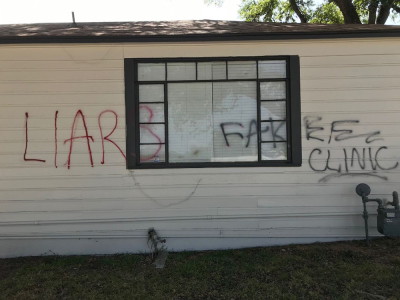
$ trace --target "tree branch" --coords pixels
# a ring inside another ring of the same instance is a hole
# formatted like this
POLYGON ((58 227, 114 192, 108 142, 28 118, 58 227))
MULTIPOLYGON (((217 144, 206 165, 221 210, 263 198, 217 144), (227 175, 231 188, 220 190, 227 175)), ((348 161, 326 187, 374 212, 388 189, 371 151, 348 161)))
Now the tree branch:
POLYGON ((307 17, 301 12, 295 0, 289 0, 290 3, 292 8, 299 18, 302 24, 303 23, 307 23, 308 21, 307 17))
POLYGON ((394 0, 383 0, 380 7, 376 22, 378 24, 385 24, 390 14, 390 10, 394 0))
POLYGON ((368 12, 369 10, 368 19, 368 24, 375 24, 376 20, 377 8, 378 8, 379 0, 371 0, 371 2, 368 6, 368 12))
POLYGON ((342 13, 344 18, 344 22, 347 24, 361 24, 361 22, 358 14, 351 0, 334 0, 335 3, 339 8, 342 13))

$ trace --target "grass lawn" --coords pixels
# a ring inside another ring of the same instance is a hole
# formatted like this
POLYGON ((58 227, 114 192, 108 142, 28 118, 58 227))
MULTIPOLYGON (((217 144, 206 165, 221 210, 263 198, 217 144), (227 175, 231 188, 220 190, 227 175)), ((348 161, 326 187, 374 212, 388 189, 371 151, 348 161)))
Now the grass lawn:
POLYGON ((164 269, 155 269, 149 256, 141 255, 85 256, 61 256, 0 259, 0 299, 166 299, 392 299, 400 299, 400 240, 383 238, 372 241, 372 246, 367 248, 364 241, 360 241, 245 249, 239 250, 170 253, 164 269))

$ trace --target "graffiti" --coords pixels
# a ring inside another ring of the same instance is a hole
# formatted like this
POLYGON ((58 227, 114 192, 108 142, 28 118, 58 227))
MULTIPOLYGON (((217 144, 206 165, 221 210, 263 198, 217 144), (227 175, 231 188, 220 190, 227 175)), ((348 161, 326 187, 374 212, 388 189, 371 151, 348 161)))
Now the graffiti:
POLYGON ((308 140, 313 139, 318 140, 323 142, 325 140, 323 139, 318 137, 312 136, 312 134, 319 131, 323 131, 324 129, 323 127, 319 127, 311 126, 313 124, 317 122, 322 120, 322 118, 320 117, 305 117, 304 119, 306 131, 306 139, 308 140))
POLYGON ((101 164, 104 164, 105 160, 105 156, 104 141, 107 141, 111 143, 115 146, 117 147, 117 148, 124 157, 126 160, 126 157, 122 150, 120 148, 115 142, 110 139, 110 136, 113 134, 117 127, 118 123, 118 117, 116 113, 114 111, 110 110, 106 110, 102 112, 101 112, 98 117, 98 123, 100 131, 102 143, 102 159, 101 164), (113 129, 112 130, 107 136, 103 137, 103 133, 101 123, 101 116, 105 113, 110 113, 114 114, 115 118, 115 124, 113 129))
POLYGON ((58 149, 57 132, 57 125, 58 111, 56 111, 55 114, 55 155, 54 162, 55 168, 58 168, 57 163, 57 153, 58 149))
MULTIPOLYGON (((226 132, 226 126, 238 126, 242 128, 245 128, 242 123, 238 122, 225 122, 220 124, 221 130, 227 147, 231 147, 227 137, 232 135, 236 135, 243 139, 247 139, 246 148, 249 147, 252 136, 256 135, 258 134, 257 121, 254 119, 249 122, 249 130, 247 134, 243 134, 242 132, 226 132)), ((281 141, 286 141, 283 137, 277 134, 279 130, 286 122, 271 122, 273 118, 270 118, 268 125, 261 129, 261 134, 271 131, 271 139, 275 149, 276 147, 276 142, 281 141), (276 123, 280 124, 277 126, 273 125, 276 123)))
POLYGON ((69 151, 67 163, 68 169, 70 169, 70 165, 73 146, 73 144, 74 140, 82 138, 86 139, 87 143, 90 161, 92 167, 94 166, 93 161, 92 153, 90 145, 90 139, 91 139, 93 143, 94 141, 93 137, 88 135, 88 131, 84 116, 81 110, 78 110, 74 118, 74 119, 71 130, 71 138, 64 141, 64 145, 65 144, 70 141, 70 149, 69 151), (83 123, 86 135, 84 136, 75 136, 75 135, 77 128, 76 122, 79 115, 80 115, 83 123))
MULTIPOLYGON (((250 140, 252 136, 257 134, 258 133, 258 129, 256 120, 252 119, 254 120, 250 121, 249 127, 249 131, 247 137, 247 142, 245 147, 248 148, 250 144, 250 140), (255 129, 255 131, 253 131, 253 130, 253 125, 255 129)), ((269 128, 267 125, 266 128, 261 132, 266 132, 270 129, 269 128)))
MULTIPOLYGON (((91 142, 94 143, 94 139, 92 135, 89 135, 89 130, 82 110, 78 110, 75 115, 72 124, 70 137, 63 142, 64 145, 69 143, 69 149, 66 165, 69 170, 71 166, 71 157, 72 157, 74 141, 81 139, 85 139, 89 156, 89 160, 92 167, 94 167, 94 163, 93 158, 91 142), (78 122, 79 118, 82 122, 85 135, 76 135, 78 127, 78 122)), ((111 136, 115 131, 118 125, 118 115, 114 111, 110 110, 106 110, 101 112, 98 116, 98 124, 101 138, 102 146, 102 157, 101 164, 104 164, 105 154, 105 149, 104 145, 105 141, 112 143, 120 152, 126 161, 126 157, 121 149, 111 138, 111 136), (112 113, 115 117, 115 121, 113 129, 107 135, 103 136, 103 129, 101 125, 101 117, 106 113, 112 113)), ((54 141, 55 145, 54 152, 54 167, 58 169, 58 117, 59 111, 57 110, 54 116, 54 141)), ((29 115, 27 111, 25 114, 25 149, 23 157, 24 161, 46 162, 46 160, 34 158, 27 158, 28 146, 29 143, 28 138, 28 121, 29 115)))
MULTIPOLYGON (((311 150, 308 159, 309 169, 325 175, 318 182, 326 182, 334 178, 342 177, 367 176, 374 177, 388 181, 388 177, 377 173, 395 169, 399 167, 399 162, 390 162, 384 161, 388 154, 389 148, 384 145, 377 147, 369 146, 378 141, 383 141, 380 130, 363 133, 358 132, 352 126, 360 124, 360 120, 335 120, 324 126, 320 123, 323 117, 317 116, 308 116, 304 118, 306 140, 314 140, 322 144, 330 145, 352 139, 362 139, 365 144, 357 147, 343 147, 334 151, 326 147, 316 147, 311 150), (317 134, 327 132, 328 138, 317 134)), ((231 147, 230 136, 236 136, 245 141, 245 148, 249 147, 253 137, 268 132, 273 143, 285 140, 278 132, 285 123, 280 121, 272 122, 261 122, 261 132, 258 132, 257 120, 253 119, 248 124, 248 130, 241 122, 231 122, 219 123, 227 147, 231 147)), ((94 168, 92 149, 95 140, 89 131, 85 117, 82 110, 78 110, 74 116, 71 128, 70 137, 63 141, 63 145, 69 144, 68 156, 65 165, 70 169, 75 140, 84 139, 87 148, 90 164, 94 168), (76 134, 80 121, 85 134, 76 134)), ((118 115, 112 110, 103 110, 97 117, 98 126, 101 139, 101 164, 105 164, 106 142, 112 143, 126 160, 126 156, 122 150, 112 138, 118 126, 118 115), (114 116, 114 125, 106 135, 102 123, 103 117, 108 114, 114 116)), ((157 142, 157 147, 151 155, 141 159, 141 161, 147 161, 156 157, 162 149, 162 140, 150 127, 155 115, 148 105, 141 105, 140 109, 149 112, 146 121, 140 124, 140 128, 146 130, 157 142)), ((46 159, 34 158, 28 154, 29 144, 28 124, 29 114, 25 112, 25 147, 23 155, 24 161, 45 163, 46 159)), ((54 113, 54 167, 58 168, 58 155, 59 150, 58 139, 58 124, 59 110, 54 113)))
POLYGON ((378 138, 371 140, 370 139, 375 136, 380 134, 380 131, 370 132, 371 133, 357 134, 353 134, 353 130, 351 129, 339 129, 335 128, 337 127, 344 124, 358 124, 360 120, 342 120, 338 121, 335 121, 331 123, 331 132, 328 143, 328 145, 331 141, 333 133, 337 133, 339 132, 341 133, 335 136, 335 141, 340 141, 361 137, 366 137, 365 142, 368 144, 378 140, 382 140, 382 138, 378 138))
MULTIPOLYGON (((140 124, 140 127, 146 129, 158 142, 158 149, 151 155, 147 157, 142 157, 141 156, 140 161, 147 161, 151 160, 156 157, 159 153, 162 147, 162 141, 158 135, 154 133, 152 129, 150 127, 151 124, 140 124)), ((152 110, 149 106, 145 105, 140 105, 139 107, 139 111, 140 109, 144 109, 148 111, 149 112, 149 116, 145 123, 151 123, 153 120, 154 114, 152 110)))
POLYGON ((285 141, 285 139, 277 133, 280 129, 285 123, 286 122, 279 122, 279 124, 275 129, 274 126, 275 126, 274 124, 278 122, 271 122, 271 127, 272 139, 274 147, 275 149, 276 147, 275 142, 278 141, 285 141))
POLYGON ((23 157, 24 161, 32 161, 43 162, 43 164, 46 160, 39 159, 27 158, 28 141, 28 121, 29 115, 27 111, 25 114, 25 148, 24 155, 23 157))
MULTIPOLYGON (((373 147, 362 147, 340 148, 343 154, 333 159, 331 156, 331 149, 324 150, 318 147, 314 148, 310 153, 308 161, 310 167, 313 171, 321 173, 329 173, 320 179, 319 182, 326 182, 333 178, 362 176, 365 177, 374 177, 386 181, 389 179, 387 177, 376 173, 379 171, 386 171, 396 169, 399 165, 398 161, 388 167, 382 164, 382 157, 385 151, 389 150, 387 146, 381 146, 375 150, 373 147), (335 163, 332 161, 339 161, 339 163, 335 163)), ((359 120, 339 120, 331 122, 330 127, 329 138, 327 144, 329 144, 333 141, 340 142, 346 140, 360 138, 365 138, 364 141, 367 145, 377 141, 381 141, 384 139, 378 137, 381 131, 376 131, 365 133, 355 133, 350 125, 359 124, 359 120), (340 127, 345 125, 345 128, 340 127)), ((322 121, 322 117, 308 116, 304 118, 306 138, 308 140, 312 139, 321 142, 325 142, 324 138, 314 135, 318 132, 322 132, 326 129, 322 126, 318 126, 318 122, 322 121)))
MULTIPOLYGON (((232 135, 237 135, 243 139, 244 138, 243 134, 239 132, 227 133, 225 131, 225 126, 237 125, 243 128, 245 127, 241 124, 243 123, 235 122, 224 122, 226 123, 221 123, 220 125, 225 141, 227 146, 230 147, 229 140, 228 142, 227 136, 232 135)), ((248 147, 247 145, 246 147, 248 147)), ((250 126, 251 128, 251 125, 250 126)))

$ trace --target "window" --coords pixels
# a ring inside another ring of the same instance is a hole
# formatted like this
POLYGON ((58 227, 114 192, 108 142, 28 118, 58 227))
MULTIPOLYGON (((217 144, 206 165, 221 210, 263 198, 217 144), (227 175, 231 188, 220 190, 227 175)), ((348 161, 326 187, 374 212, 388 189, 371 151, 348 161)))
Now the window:
POLYGON ((186 59, 125 59, 125 83, 128 168, 216 167, 245 166, 301 166, 300 82, 299 60, 298 56, 281 57, 200 58, 186 59))

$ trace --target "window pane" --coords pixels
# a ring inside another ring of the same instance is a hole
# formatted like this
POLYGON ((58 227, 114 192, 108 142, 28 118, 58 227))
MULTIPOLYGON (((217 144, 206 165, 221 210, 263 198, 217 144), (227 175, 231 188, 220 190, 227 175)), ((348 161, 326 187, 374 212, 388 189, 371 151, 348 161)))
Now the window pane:
POLYGON ((214 161, 257 161, 258 157, 257 138, 257 86, 256 82, 213 82, 213 119, 214 125, 214 161))
POLYGON ((138 81, 164 81, 165 79, 165 63, 139 63, 138 66, 138 81))
POLYGON ((274 121, 272 122, 262 122, 261 125, 261 140, 264 141, 272 142, 287 141, 286 122, 284 121, 274 121))
POLYGON ((143 163, 150 163, 165 162, 165 145, 160 144, 158 145, 140 145, 140 162, 143 163))
POLYGON ((261 100, 282 100, 286 99, 286 83, 284 82, 261 82, 260 85, 261 100))
POLYGON ((286 61, 282 60, 284 61, 260 61, 258 62, 258 66, 259 78, 286 78, 286 61))
POLYGON ((201 63, 199 62, 197 67, 198 71, 198 80, 222 80, 226 79, 226 63, 224 62, 209 62, 201 63))
POLYGON ((287 143, 262 143, 261 146, 261 152, 262 160, 287 160, 287 143))
POLYGON ((284 101, 261 101, 261 120, 285 120, 286 118, 286 102, 284 101))
POLYGON ((162 83, 161 85, 157 84, 153 84, 149 85, 139 85, 139 102, 164 102, 164 86, 162 83))
POLYGON ((140 143, 164 143, 165 139, 164 126, 164 124, 142 124, 144 125, 140 125, 140 143))
POLYGON ((164 122, 164 104, 140 104, 139 107, 139 122, 142 123, 163 122, 164 122))
POLYGON ((228 64, 228 79, 255 79, 257 78, 256 65, 256 61, 234 61, 236 62, 229 61, 228 64))
POLYGON ((167 74, 168 80, 196 80, 196 68, 195 63, 167 63, 167 74))
POLYGON ((213 154, 212 99, 212 83, 173 83, 168 85, 168 108, 169 138, 169 162, 199 162, 210 161, 213 154))

